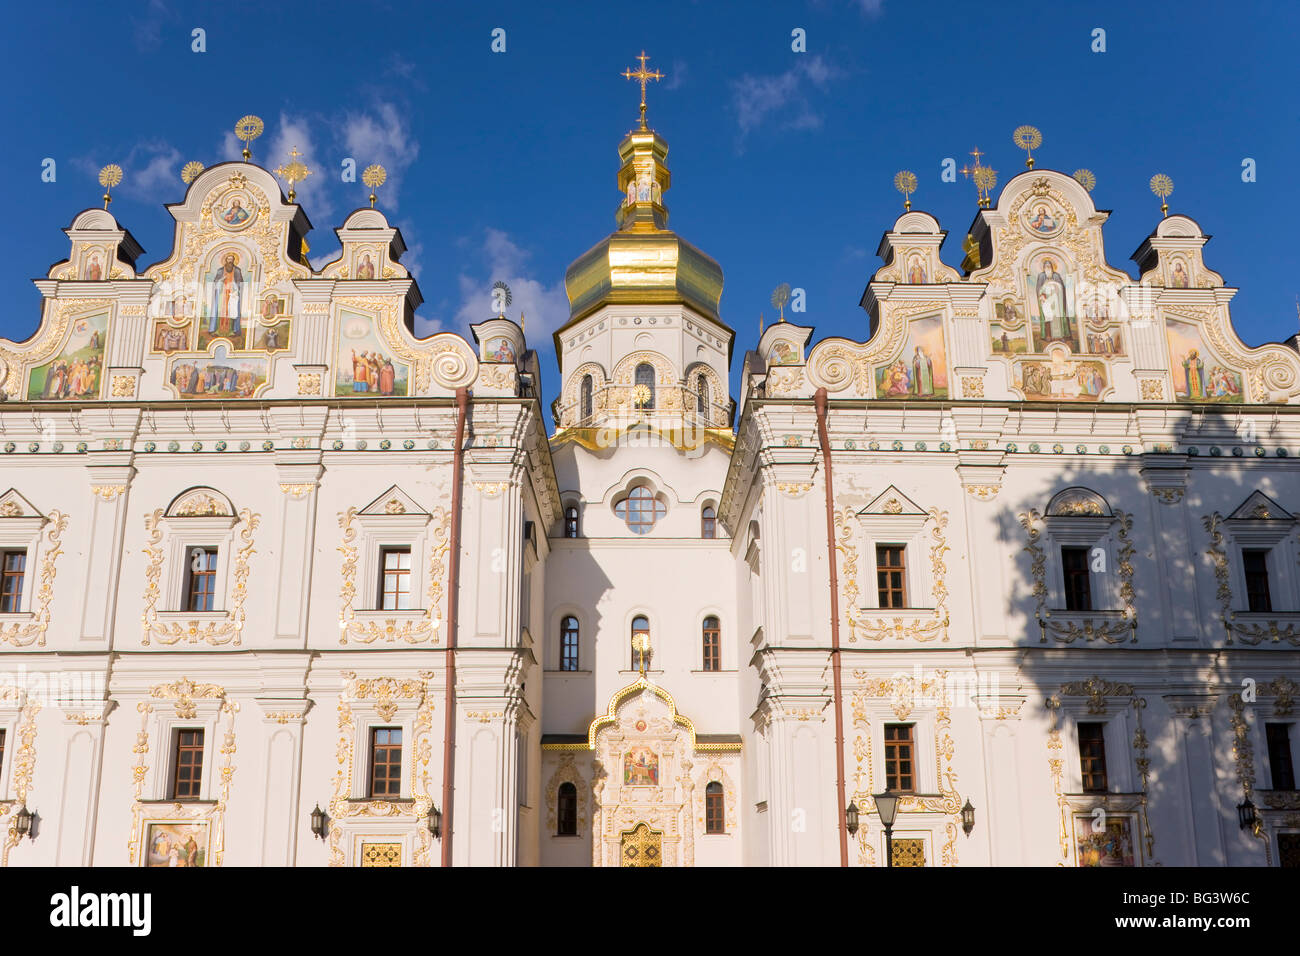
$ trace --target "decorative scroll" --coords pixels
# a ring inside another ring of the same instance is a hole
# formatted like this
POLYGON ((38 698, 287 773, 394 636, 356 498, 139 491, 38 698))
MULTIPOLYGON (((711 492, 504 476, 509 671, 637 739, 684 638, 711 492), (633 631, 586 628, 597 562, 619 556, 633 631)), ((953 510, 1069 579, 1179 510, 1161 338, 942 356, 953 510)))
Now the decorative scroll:
MULTIPOLYGON (((0 817, 6 816, 16 807, 25 807, 36 763, 35 741, 37 734, 35 719, 42 708, 41 704, 12 685, 0 688, 0 697, 12 695, 18 697, 22 705, 18 717, 17 746, 12 755, 12 777, 11 788, 14 799, 6 803, 0 803, 0 817)), ((0 868, 7 867, 9 852, 22 840, 12 820, 3 842, 0 846, 0 868)))
POLYGON ((39 572, 40 585, 35 597, 36 607, 32 621, 14 622, 6 626, 0 626, 0 644, 10 644, 16 647, 45 646, 45 635, 51 620, 51 605, 53 597, 53 587, 57 572, 56 563, 59 556, 63 554, 61 546, 61 537, 68 524, 68 517, 59 511, 51 511, 47 519, 46 542, 39 572))

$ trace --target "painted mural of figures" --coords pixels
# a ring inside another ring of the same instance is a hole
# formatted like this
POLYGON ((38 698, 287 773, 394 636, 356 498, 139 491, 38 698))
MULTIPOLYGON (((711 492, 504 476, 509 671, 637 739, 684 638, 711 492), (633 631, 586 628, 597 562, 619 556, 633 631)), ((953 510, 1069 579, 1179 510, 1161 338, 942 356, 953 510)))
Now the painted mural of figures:
POLYGON ((1209 380, 1210 384, 1208 395, 1215 398, 1231 397, 1240 395, 1241 389, 1233 374, 1221 366, 1215 365, 1211 371, 1209 380))
POLYGON ((96 281, 102 279, 103 273, 100 256, 96 253, 91 255, 85 266, 84 271, 83 278, 87 280, 96 281))
POLYGON ((912 363, 913 371, 913 387, 915 394, 921 397, 932 397, 934 392, 933 365, 923 346, 919 345, 915 347, 912 363))
POLYGON ((1069 319, 1067 313, 1067 299, 1065 283, 1060 273, 1056 271, 1054 260, 1049 257, 1043 260, 1042 269, 1038 275, 1035 284, 1035 289, 1038 302, 1043 338, 1048 341, 1070 337, 1069 319))
POLYGON ((1189 277, 1181 261, 1175 261, 1175 263, 1171 278, 1171 284, 1172 288, 1185 289, 1189 287, 1189 277))
POLYGON ((1204 362, 1199 356, 1197 349, 1192 349, 1181 362, 1184 372, 1187 398, 1205 398, 1204 362))
POLYGON ((358 266, 356 278, 360 280, 372 280, 375 276, 375 268, 370 254, 364 254, 358 266))
POLYGON ((391 360, 385 358, 382 366, 379 372, 379 390, 382 395, 389 396, 394 395, 395 371, 391 360))
POLYGON ((912 284, 924 284, 926 281, 926 274, 924 266, 920 257, 914 256, 909 260, 908 277, 908 282, 912 284))
POLYGON ((235 253, 229 251, 223 256, 222 263, 209 277, 208 306, 208 333, 213 334, 237 334, 241 332, 240 320, 244 315, 245 295, 244 276, 235 253))
POLYGON ((911 381, 907 366, 903 360, 899 359, 889 366, 884 375, 884 394, 889 397, 904 396, 909 394, 911 381))

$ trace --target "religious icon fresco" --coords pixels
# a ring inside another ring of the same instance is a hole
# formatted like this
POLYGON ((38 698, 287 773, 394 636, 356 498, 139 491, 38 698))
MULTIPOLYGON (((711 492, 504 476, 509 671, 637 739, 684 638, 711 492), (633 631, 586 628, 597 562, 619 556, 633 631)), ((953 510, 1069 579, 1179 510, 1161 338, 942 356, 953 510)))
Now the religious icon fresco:
POLYGON ((204 351, 212 341, 227 339, 237 351, 243 349, 246 336, 245 322, 253 315, 252 290, 252 271, 241 250, 223 249, 216 254, 209 270, 203 277, 203 301, 197 348, 204 351))
POLYGON ((1240 404, 1245 402, 1242 378, 1239 373, 1228 368, 1208 350, 1203 340, 1200 328, 1194 324, 1166 318, 1166 331, 1176 400, 1182 402, 1240 404))
POLYGON ((651 748, 644 746, 636 746, 626 752, 624 756, 624 785, 631 786, 657 786, 659 778, 659 757, 651 748))
POLYGON ((256 214, 256 206, 245 192, 235 191, 220 198, 213 211, 214 220, 223 228, 229 231, 239 231, 251 224, 256 214))
POLYGON ((266 358, 249 356, 231 357, 225 345, 218 343, 212 356, 170 359, 168 381, 179 397, 205 399, 236 399, 253 397, 267 381, 270 365, 266 358))
POLYGON ((285 320, 268 325, 259 322, 254 326, 252 348, 256 350, 271 352, 289 349, 291 321, 285 320))
POLYGON ((907 277, 907 282, 911 284, 924 284, 927 280, 926 271, 923 259, 920 255, 913 255, 908 258, 907 277))
POLYGON ((151 343, 151 350, 155 352, 169 353, 188 350, 190 337, 190 325, 176 327, 163 320, 154 322, 151 343))
POLYGON ((1078 316, 1075 306, 1075 279, 1062 257, 1051 251, 1031 258, 1025 275, 1034 351, 1042 352, 1053 342, 1066 342, 1074 352, 1080 351, 1078 316))
POLYGON ((1013 386, 1022 391, 1028 400, 1097 402, 1108 385, 1107 368, 1104 362, 1072 359, 1064 348, 1052 349, 1049 360, 1028 359, 1015 362, 1013 374, 1013 386))
POLYGON ((32 369, 28 385, 28 400, 74 400, 100 397, 103 374, 103 357, 108 317, 107 313, 74 319, 67 341, 59 354, 49 362, 32 369))
POLYGON ((153 823, 148 826, 145 867, 202 867, 206 865, 209 837, 209 823, 205 821, 183 823, 153 823))
POLYGON ((510 340, 504 336, 488 340, 485 351, 486 361, 509 363, 515 362, 515 350, 510 340))
POLYGON ((800 364, 801 358, 797 349, 786 342, 775 342, 771 349, 768 358, 768 365, 795 365, 800 364))
POLYGON ((103 279, 106 275, 105 260, 105 253, 99 249, 92 249, 87 251, 81 277, 83 280, 96 281, 103 279))
POLYGON ((1135 853, 1131 817, 1108 815, 1104 828, 1094 828, 1092 816, 1080 816, 1074 817, 1077 856, 1076 865, 1080 867, 1131 867, 1135 865, 1135 853))
POLYGON ((340 397, 404 396, 408 394, 408 365, 395 361, 381 341, 372 317, 360 313, 343 312, 341 316, 336 363, 335 394, 340 397))
POLYGON ((1187 289, 1190 285, 1190 278, 1188 270, 1183 260, 1180 258, 1175 259, 1170 271, 1170 287, 1177 289, 1187 289))
POLYGON ((878 398, 947 398, 949 394, 948 375, 944 345, 942 320, 938 315, 915 320, 910 323, 907 337, 901 356, 892 363, 876 369, 876 394, 878 398))
POLYGON ((992 350, 995 355, 1008 355, 1024 353, 1028 350, 1028 343, 1026 339, 1026 326, 1024 312, 1015 300, 1009 298, 1003 301, 994 303, 994 320, 990 325, 992 350))

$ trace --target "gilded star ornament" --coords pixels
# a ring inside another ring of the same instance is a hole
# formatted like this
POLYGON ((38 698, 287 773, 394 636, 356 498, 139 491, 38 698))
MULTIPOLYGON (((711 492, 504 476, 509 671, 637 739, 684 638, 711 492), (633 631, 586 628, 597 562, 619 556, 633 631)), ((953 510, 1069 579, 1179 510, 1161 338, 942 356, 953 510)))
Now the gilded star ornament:
POLYGON ((1085 168, 1081 168, 1074 171, 1072 176, 1086 191, 1090 192, 1095 188, 1096 182, 1096 175, 1090 170, 1085 168))
POLYGON ((187 186, 191 184, 204 169, 204 164, 198 161, 189 161, 183 168, 181 174, 182 181, 187 186))

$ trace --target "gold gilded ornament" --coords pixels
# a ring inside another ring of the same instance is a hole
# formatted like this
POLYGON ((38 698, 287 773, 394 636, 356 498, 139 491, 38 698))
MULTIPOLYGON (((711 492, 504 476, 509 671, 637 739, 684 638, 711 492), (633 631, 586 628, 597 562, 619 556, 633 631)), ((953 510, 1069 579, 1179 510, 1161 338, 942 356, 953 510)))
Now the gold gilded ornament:
POLYGON ((1172 179, 1166 174, 1161 173, 1153 176, 1149 183, 1152 193, 1161 199, 1162 215, 1167 216, 1168 212, 1168 205, 1166 199, 1172 193, 1174 186, 1172 179))
POLYGON ((251 152, 249 148, 249 143, 260 136, 264 130, 264 124, 261 118, 255 115, 249 114, 240 119, 235 125, 234 130, 236 137, 245 143, 242 151, 242 155, 245 162, 249 161, 251 157, 251 152))
POLYGON ((122 182, 123 174, 121 167, 115 164, 109 164, 101 168, 98 177, 99 184, 106 189, 103 198, 105 211, 111 202, 110 190, 122 182))
POLYGON ((916 190, 917 184, 917 179, 914 173, 909 170, 902 170, 897 172, 893 180, 893 183, 896 190, 905 196, 905 212, 910 210, 910 195, 916 190))
POLYGON ((362 178, 363 184, 370 188, 371 192, 369 197, 370 207, 374 208, 377 198, 375 190, 386 181, 386 170, 384 166, 377 164, 372 164, 363 171, 362 178))
POLYGON ((782 283, 773 290, 770 300, 773 306, 778 308, 779 312, 779 321, 784 323, 784 318, 783 311, 785 304, 789 301, 791 293, 791 286, 787 283, 782 283))
POLYGON ((640 102, 640 129, 647 129, 646 118, 646 84, 652 80, 657 81, 662 79, 666 76, 657 69, 651 72, 646 70, 646 64, 647 56, 643 50, 637 58, 640 62, 639 68, 635 71, 627 68, 622 75, 627 79, 639 81, 641 93, 640 102))
POLYGON ((1085 168, 1081 168, 1074 171, 1072 176, 1086 191, 1090 192, 1095 188, 1096 182, 1096 178, 1094 174, 1091 170, 1085 168))
POLYGON ((1028 125, 1022 125, 1013 132, 1013 141, 1017 147, 1024 149, 1027 153, 1026 167, 1031 169, 1035 166, 1031 151, 1042 144, 1042 133, 1035 127, 1028 125))
POLYGON ((286 181, 289 186, 287 198, 292 203, 296 200, 295 184, 303 181, 313 172, 297 158, 302 155, 295 147, 290 150, 290 162, 283 164, 275 170, 275 174, 286 181))

